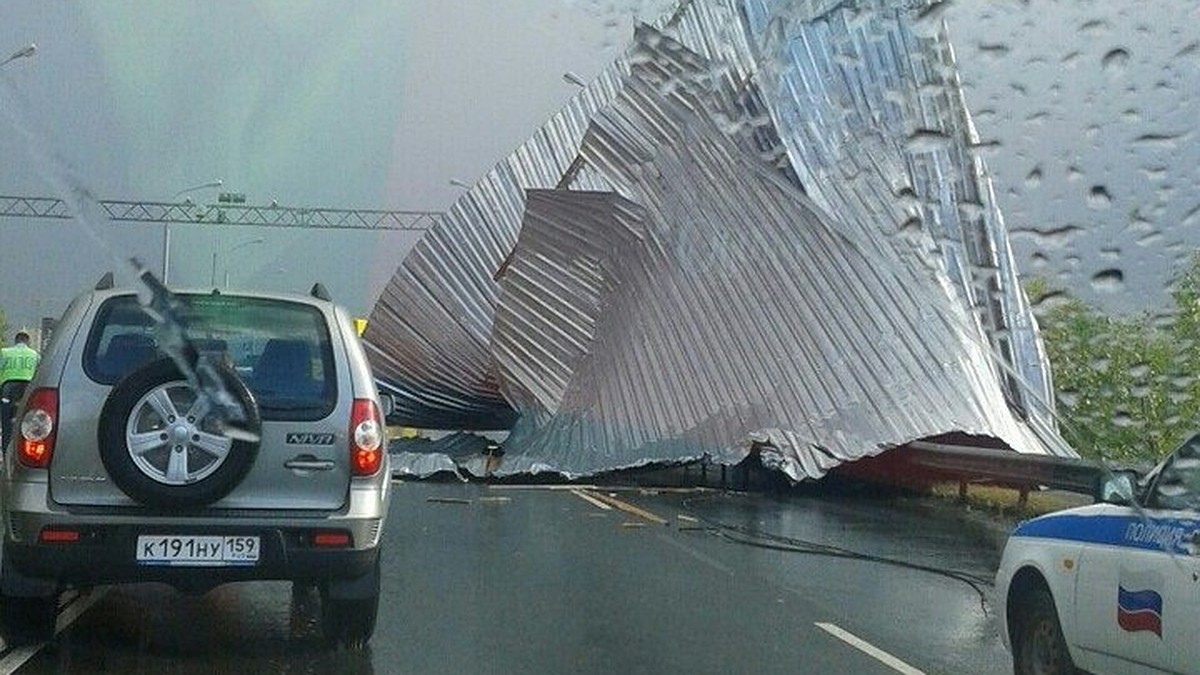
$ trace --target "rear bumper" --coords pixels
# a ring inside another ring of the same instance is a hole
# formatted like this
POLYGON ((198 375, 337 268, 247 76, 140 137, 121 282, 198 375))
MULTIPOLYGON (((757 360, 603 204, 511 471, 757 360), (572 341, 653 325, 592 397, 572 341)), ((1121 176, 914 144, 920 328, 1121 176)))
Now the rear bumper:
POLYGON ((225 582, 257 580, 287 580, 319 582, 360 577, 375 569, 387 506, 387 492, 381 500, 378 491, 352 489, 345 509, 332 513, 298 513, 206 512, 184 515, 127 508, 117 509, 68 509, 49 501, 45 482, 3 482, 4 500, 3 574, 0 583, 7 586, 14 578, 25 577, 41 586, 52 583, 59 588, 133 582, 164 582, 183 589, 201 589, 225 582), (262 549, 257 564, 232 566, 171 566, 140 564, 135 560, 138 535, 257 535, 262 549), (318 547, 312 542, 315 533, 342 532, 349 534, 351 544, 343 548, 318 547), (43 542, 40 534, 48 528, 79 532, 77 542, 43 542))
POLYGON ((22 576, 53 583, 60 589, 75 586, 138 582, 163 582, 182 588, 203 588, 222 583, 255 580, 288 580, 317 582, 360 577, 371 571, 379 554, 379 547, 331 549, 314 547, 311 542, 312 530, 281 529, 243 526, 214 528, 105 526, 80 527, 80 541, 70 543, 19 543, 5 538, 3 551, 4 563, 22 576), (259 560, 253 565, 223 566, 172 566, 139 564, 136 560, 137 536, 146 534, 197 535, 254 535, 260 538, 261 550, 259 560))

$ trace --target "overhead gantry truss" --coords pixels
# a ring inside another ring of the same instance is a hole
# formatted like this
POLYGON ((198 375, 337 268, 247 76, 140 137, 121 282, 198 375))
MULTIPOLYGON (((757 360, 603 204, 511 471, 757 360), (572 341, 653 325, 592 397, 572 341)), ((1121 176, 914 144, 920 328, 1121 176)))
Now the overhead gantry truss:
MULTIPOLYGON (((282 206, 278 205, 210 204, 115 200, 103 200, 97 202, 111 220, 127 222, 186 223, 292 227, 326 229, 397 230, 422 231, 432 227, 440 216, 437 212, 282 206)), ((69 219, 74 217, 65 201, 55 198, 0 195, 0 216, 69 219)))

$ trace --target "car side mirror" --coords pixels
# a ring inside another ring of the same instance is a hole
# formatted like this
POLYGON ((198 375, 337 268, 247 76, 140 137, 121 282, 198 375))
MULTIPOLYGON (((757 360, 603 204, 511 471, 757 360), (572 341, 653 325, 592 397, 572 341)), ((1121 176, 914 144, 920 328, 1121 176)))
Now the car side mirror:
POLYGON ((379 399, 382 413, 385 419, 393 413, 395 409, 395 400, 393 395, 389 393, 379 393, 379 399))
POLYGON ((1129 470, 1116 470, 1112 471, 1104 471, 1098 478, 1093 497, 1098 502, 1120 505, 1131 505, 1135 503, 1135 488, 1137 481, 1137 473, 1129 470))

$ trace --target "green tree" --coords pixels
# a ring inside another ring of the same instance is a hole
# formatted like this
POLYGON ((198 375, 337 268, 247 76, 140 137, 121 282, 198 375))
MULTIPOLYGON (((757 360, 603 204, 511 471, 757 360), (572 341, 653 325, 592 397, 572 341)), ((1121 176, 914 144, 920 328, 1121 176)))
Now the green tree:
POLYGON ((1200 426, 1200 268, 1200 255, 1173 284, 1173 309, 1167 316, 1155 318, 1148 314, 1127 318, 1107 316, 1077 299, 1068 298, 1041 279, 1032 279, 1026 288, 1033 302, 1043 306, 1038 316, 1055 380, 1057 406, 1064 438, 1085 457, 1122 462, 1150 461, 1164 455, 1200 426), (1061 299, 1053 304, 1049 298, 1061 299))

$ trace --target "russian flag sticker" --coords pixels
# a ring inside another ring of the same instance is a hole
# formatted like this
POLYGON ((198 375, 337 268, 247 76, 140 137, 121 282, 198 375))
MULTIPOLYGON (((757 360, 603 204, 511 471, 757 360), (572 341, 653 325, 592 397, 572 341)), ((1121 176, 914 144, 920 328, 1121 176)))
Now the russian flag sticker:
POLYGON ((1162 607, 1163 603, 1161 595, 1153 590, 1128 590, 1123 586, 1119 586, 1117 619, 1119 627, 1128 632, 1150 631, 1162 638, 1162 607))

